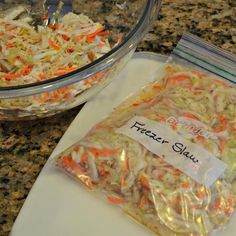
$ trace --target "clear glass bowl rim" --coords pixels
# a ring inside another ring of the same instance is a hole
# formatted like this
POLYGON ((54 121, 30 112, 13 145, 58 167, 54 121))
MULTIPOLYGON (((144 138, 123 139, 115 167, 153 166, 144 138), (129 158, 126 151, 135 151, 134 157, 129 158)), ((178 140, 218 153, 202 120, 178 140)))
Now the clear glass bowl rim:
POLYGON ((155 14, 159 12, 161 3, 161 0, 147 0, 145 8, 142 15, 140 19, 137 23, 134 28, 127 36, 120 45, 114 48, 109 52, 104 55, 93 62, 78 69, 64 75, 52 78, 44 81, 33 83, 15 86, 10 86, 0 87, 0 99, 13 98, 28 96, 39 94, 52 91, 60 88, 66 86, 70 85, 83 80, 107 68, 112 65, 135 47, 142 37, 146 34, 150 27, 151 19, 153 8, 156 8, 155 14))

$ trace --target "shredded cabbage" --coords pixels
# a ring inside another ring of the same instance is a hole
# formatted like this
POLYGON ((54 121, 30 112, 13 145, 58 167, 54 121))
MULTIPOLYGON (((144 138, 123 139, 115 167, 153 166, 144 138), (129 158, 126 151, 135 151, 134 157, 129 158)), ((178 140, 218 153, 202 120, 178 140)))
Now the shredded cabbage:
POLYGON ((130 215, 156 232, 161 235, 185 236, 205 236, 210 234, 213 230, 218 229, 226 224, 234 212, 236 205, 236 128, 235 124, 236 115, 234 111, 236 103, 235 99, 236 89, 228 83, 211 75, 202 72, 171 65, 167 65, 164 79, 148 86, 124 102, 102 122, 97 125, 79 142, 59 155, 56 159, 57 166, 79 180, 89 188, 102 191, 110 202, 118 204, 130 215), (182 172, 166 162, 163 158, 150 152, 140 143, 122 134, 116 132, 117 128, 121 127, 136 115, 160 122, 173 130, 186 139, 202 147, 229 165, 224 174, 209 187, 198 183, 182 172), (170 122, 170 116, 176 119, 170 122))

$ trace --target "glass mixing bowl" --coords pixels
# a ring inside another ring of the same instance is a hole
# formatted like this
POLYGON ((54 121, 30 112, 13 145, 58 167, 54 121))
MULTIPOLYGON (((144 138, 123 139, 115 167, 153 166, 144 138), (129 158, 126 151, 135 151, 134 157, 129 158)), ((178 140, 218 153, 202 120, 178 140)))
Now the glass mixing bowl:
MULTIPOLYGON (((122 41, 114 46, 109 52, 91 63, 78 69, 63 75, 42 81, 14 86, 4 86, 0 87, 0 120, 9 120, 32 119, 48 116, 70 109, 85 102, 110 82, 130 58, 134 52, 138 43, 149 29, 153 22, 157 17, 160 7, 160 0, 94 0, 64 0, 64 5, 62 10, 60 16, 69 12, 82 13, 88 16, 94 21, 103 24, 111 32, 109 38, 110 43, 114 45, 118 37, 122 37, 122 41), (86 86, 86 81, 93 81, 92 85, 86 86)), ((0 11, 3 12, 8 8, 15 4, 28 4, 36 20, 44 14, 44 9, 49 9, 49 14, 56 11, 59 1, 37 0, 5 0, 0 2, 0 11)))

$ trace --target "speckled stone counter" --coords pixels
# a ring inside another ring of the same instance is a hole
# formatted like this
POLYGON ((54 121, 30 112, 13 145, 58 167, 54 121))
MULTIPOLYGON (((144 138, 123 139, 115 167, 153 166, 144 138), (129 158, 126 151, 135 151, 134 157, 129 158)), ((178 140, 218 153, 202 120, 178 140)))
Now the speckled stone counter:
MULTIPOLYGON (((14 122, 4 122, 0 123, 0 236, 8 235, 11 229, 12 225, 28 194, 36 178, 53 150, 63 134, 81 108, 79 107, 62 114, 52 117, 36 121, 14 122)), ((151 30, 145 37, 139 45, 137 50, 145 50, 152 51, 164 54, 168 54, 173 48, 184 31, 189 31, 233 53, 236 53, 236 0, 163 0, 163 3, 159 19, 151 30)))

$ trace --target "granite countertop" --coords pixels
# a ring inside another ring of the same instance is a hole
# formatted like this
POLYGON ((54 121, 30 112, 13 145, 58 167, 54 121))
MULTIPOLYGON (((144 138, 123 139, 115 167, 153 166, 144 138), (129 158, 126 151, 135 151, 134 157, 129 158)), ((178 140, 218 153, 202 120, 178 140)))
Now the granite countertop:
MULTIPOLYGON (((1 122, 0 125, 0 236, 5 236, 9 234, 14 221, 22 206, 32 186, 40 171, 63 134, 81 108, 77 107, 62 114, 36 121, 14 122, 1 122)), ((169 54, 184 31, 189 31, 216 45, 221 47, 233 53, 236 53, 236 0, 164 0, 159 18, 159 20, 155 22, 154 26, 139 44, 137 50, 146 50, 164 54, 169 54)))

